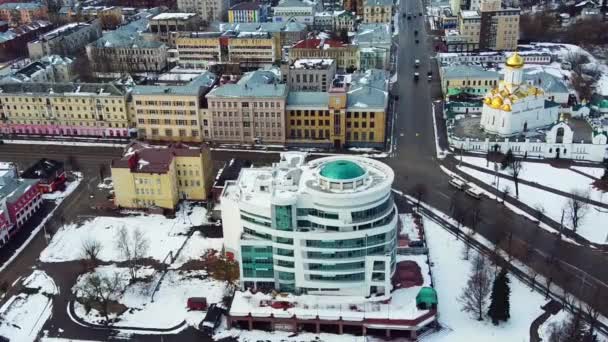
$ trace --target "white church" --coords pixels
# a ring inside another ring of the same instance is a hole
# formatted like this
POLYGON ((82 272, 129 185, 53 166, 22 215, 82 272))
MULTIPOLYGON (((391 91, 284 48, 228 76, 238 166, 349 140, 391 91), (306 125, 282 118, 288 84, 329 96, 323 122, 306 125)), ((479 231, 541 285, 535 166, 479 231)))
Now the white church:
POLYGON ((480 126, 486 133, 493 134, 503 137, 508 137, 539 128, 548 126, 558 121, 558 104, 548 100, 543 90, 525 82, 523 78, 524 59, 516 52, 506 60, 506 66, 504 80, 500 81, 498 86, 487 93, 484 98, 480 126))

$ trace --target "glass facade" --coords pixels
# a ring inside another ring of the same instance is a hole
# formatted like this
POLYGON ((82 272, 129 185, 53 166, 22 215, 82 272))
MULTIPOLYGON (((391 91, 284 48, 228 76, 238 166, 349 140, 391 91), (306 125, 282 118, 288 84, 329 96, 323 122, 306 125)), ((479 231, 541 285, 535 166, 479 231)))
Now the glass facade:
POLYGON ((272 247, 270 246, 243 246, 241 247, 243 274, 244 277, 253 278, 274 278, 273 256, 272 247))
POLYGON ((391 195, 387 200, 380 205, 376 207, 360 211, 352 212, 352 218, 353 222, 358 222, 371 220, 382 215, 386 213, 387 210, 393 206, 393 199, 391 195))
POLYGON ((275 214, 276 229, 280 230, 291 231, 293 230, 292 211, 292 206, 274 206, 275 214))

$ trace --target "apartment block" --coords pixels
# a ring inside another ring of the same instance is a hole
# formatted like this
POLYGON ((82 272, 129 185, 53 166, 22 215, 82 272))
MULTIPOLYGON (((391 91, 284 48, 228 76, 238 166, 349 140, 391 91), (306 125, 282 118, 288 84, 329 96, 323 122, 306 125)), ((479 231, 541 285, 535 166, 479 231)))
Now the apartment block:
POLYGON ((197 13, 203 21, 210 22, 215 22, 225 20, 224 18, 230 5, 230 0, 177 0, 177 7, 180 11, 197 13))
POLYGON ((282 66, 285 84, 286 82, 290 91, 310 91, 323 92, 328 91, 332 81, 336 73, 336 62, 332 59, 298 59, 292 63, 282 66))
POLYGON ((281 53, 280 36, 266 32, 228 32, 223 33, 215 32, 200 32, 191 33, 187 36, 177 38, 176 43, 178 54, 178 64, 183 67, 188 68, 206 68, 210 63, 221 62, 227 62, 240 63, 244 66, 250 67, 270 65, 281 59, 281 53))
POLYGON ((174 209, 180 200, 194 200, 198 201, 207 200, 211 189, 213 178, 213 166, 209 150, 206 146, 192 147, 180 143, 161 147, 135 142, 127 147, 122 158, 113 160, 111 166, 112 179, 115 191, 115 204, 120 207, 133 208, 146 208, 157 207, 170 210, 174 209))
POLYGON ((312 26, 314 22, 315 7, 311 3, 300 0, 283 0, 273 8, 273 22, 286 22, 292 20, 312 26))
POLYGON ((88 21, 96 19, 99 19, 103 29, 114 29, 123 22, 123 15, 121 7, 113 6, 82 6, 75 4, 72 6, 62 6, 58 13, 60 17, 68 21, 74 21, 78 18, 82 18, 82 20, 88 21))
POLYGON ((130 120, 127 103, 127 93, 121 86, 110 84, 75 83, 10 83, 0 85, 0 131, 5 134, 55 135, 72 136, 123 137, 129 136, 130 120))
POLYGON ((13 3, 8 3, 0 4, 0 20, 8 22, 10 26, 14 27, 31 23, 38 20, 48 20, 48 11, 47 7, 41 4, 32 2, 26 2, 24 3, 17 2, 13 3))
POLYGON ((385 71, 377 70, 370 70, 364 73, 352 75, 350 84, 343 78, 336 78, 328 92, 290 92, 287 101, 286 112, 287 134, 287 141, 289 145, 298 146, 312 146, 339 149, 345 147, 383 147, 386 136, 385 132, 388 102, 388 79, 385 71))
POLYGON ((105 33, 101 38, 86 46, 87 57, 94 71, 102 74, 113 73, 117 75, 124 72, 147 72, 145 71, 158 72, 164 70, 167 65, 168 48, 166 44, 158 41, 150 41, 143 38, 140 34, 148 25, 149 19, 145 17, 133 21, 115 30, 105 33))
POLYGON ((363 23, 385 23, 390 24, 393 19, 393 0, 363 0, 363 23))
POLYGON ((201 132, 202 123, 198 112, 207 105, 204 96, 217 82, 216 74, 205 72, 186 85, 166 86, 134 86, 132 93, 138 137, 146 140, 159 141, 202 142, 203 138, 201 132))
POLYGON ((150 18, 149 23, 149 28, 147 32, 157 40, 166 43, 170 45, 174 45, 175 33, 198 31, 200 27, 201 21, 200 16, 196 13, 173 13, 167 12, 158 14, 150 18))
POLYGON ((96 19, 86 23, 82 22, 67 24, 56 29, 41 35, 38 39, 28 43, 28 51, 30 59, 38 59, 42 57, 55 54, 65 56, 70 56, 76 54, 81 50, 84 50, 86 45, 100 38, 102 33, 100 20, 96 19))
POLYGON ((501 8, 501 0, 482 0, 479 5, 479 11, 469 10, 461 10, 458 17, 458 22, 460 34, 456 37, 451 39, 454 41, 452 45, 459 45, 456 47, 451 47, 450 51, 492 50, 515 50, 517 47, 517 42, 519 38, 519 19, 521 10, 518 8, 501 8))
POLYGON ((74 61, 72 58, 53 55, 46 56, 36 61, 33 61, 16 70, 10 74, 0 78, 0 83, 40 82, 70 82, 76 77, 76 73, 74 69, 74 61))
POLYGON ((231 23, 249 23, 266 22, 269 10, 269 5, 256 1, 251 2, 244 2, 238 3, 232 6, 228 11, 228 21, 231 23))
POLYGON ((288 90, 286 84, 279 84, 274 73, 267 71, 256 71, 245 74, 237 84, 227 84, 214 89, 206 95, 209 108, 202 117, 205 139, 217 142, 244 143, 269 143, 281 144, 285 143, 285 107, 288 90))
POLYGON ((47 21, 34 21, 34 22, 9 29, 4 32, 0 32, 0 61, 6 61, 21 57, 27 56, 27 43, 35 38, 39 35, 52 29, 52 24, 47 21))
POLYGON ((248 23, 240 23, 236 24, 226 23, 220 23, 220 32, 226 32, 230 31, 235 32, 266 32, 278 37, 280 41, 280 46, 290 46, 306 38, 308 31, 308 25, 295 21, 287 21, 285 22, 248 23))
POLYGON ((334 59, 338 69, 345 69, 350 68, 355 69, 359 69, 358 52, 358 47, 354 45, 348 45, 336 40, 332 40, 314 39, 310 39, 302 40, 289 49, 289 59, 290 63, 298 59, 309 59, 313 58, 328 59, 334 59))

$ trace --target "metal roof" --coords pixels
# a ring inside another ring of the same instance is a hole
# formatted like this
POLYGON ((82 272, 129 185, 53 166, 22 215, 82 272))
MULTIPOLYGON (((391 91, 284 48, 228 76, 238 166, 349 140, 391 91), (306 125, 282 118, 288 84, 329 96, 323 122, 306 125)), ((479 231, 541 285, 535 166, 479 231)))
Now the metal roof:
POLYGON ((217 76, 209 71, 205 71, 194 79, 189 83, 185 85, 141 85, 133 87, 133 95, 162 95, 166 94, 175 95, 198 95, 202 88, 211 88, 216 82, 217 76))
POLYGON ((328 163, 322 166, 320 173, 321 176, 327 178, 337 180, 346 180, 358 178, 365 175, 365 170, 361 166, 354 162, 349 160, 335 160, 328 163))
POLYGON ((311 106, 328 107, 329 101, 329 94, 326 92, 306 92, 290 91, 287 98, 287 102, 286 106, 311 106))
POLYGON ((479 66, 471 65, 458 65, 456 66, 448 66, 442 68, 443 75, 442 77, 446 79, 450 79, 454 78, 458 79, 463 78, 491 78, 500 79, 500 74, 496 72, 492 71, 488 71, 483 68, 479 66))

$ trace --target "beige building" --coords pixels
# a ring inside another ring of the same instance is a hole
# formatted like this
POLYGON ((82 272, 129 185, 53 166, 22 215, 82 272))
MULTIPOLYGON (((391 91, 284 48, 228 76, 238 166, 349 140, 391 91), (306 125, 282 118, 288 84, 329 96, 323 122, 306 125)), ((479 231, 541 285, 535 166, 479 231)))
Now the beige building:
POLYGON ((354 45, 348 45, 336 40, 306 39, 295 44, 289 51, 289 61, 291 63, 298 59, 307 59, 312 58, 319 59, 334 59, 338 69, 346 69, 348 68, 359 69, 359 59, 358 47, 354 45))
POLYGON ((266 32, 256 32, 248 33, 242 32, 235 37, 231 37, 228 41, 228 61, 233 62, 237 62, 251 66, 258 66, 269 65, 274 63, 281 59, 281 49, 279 37, 266 32))
POLYGON ((206 68, 210 62, 218 62, 222 59, 221 55, 220 42, 221 33, 217 32, 193 32, 186 36, 182 36, 176 39, 176 46, 178 53, 178 65, 183 68, 206 68))
POLYGON ((195 32, 183 37, 176 38, 176 45, 178 52, 178 63, 181 67, 188 68, 206 68, 210 63, 221 62, 227 62, 240 63, 244 66, 249 67, 272 65, 281 58, 281 54, 280 35, 266 32, 245 32, 241 33, 227 32, 223 33, 215 32, 195 32))
POLYGON ((516 50, 519 37, 519 26, 520 8, 501 8, 501 0, 482 0, 478 11, 468 10, 459 11, 458 20, 458 24, 460 33, 459 37, 467 47, 463 51, 474 50, 516 50))
POLYGON ((324 92, 328 91, 336 73, 336 62, 332 59, 299 59, 289 64, 285 64, 281 67, 284 80, 287 84, 290 91, 305 91, 324 92))
POLYGON ((206 95, 209 108, 202 115, 203 125, 209 122, 209 126, 203 126, 205 139, 217 142, 244 143, 269 143, 281 144, 285 143, 285 105, 288 92, 286 84, 279 84, 274 73, 267 71, 256 71, 248 73, 236 84, 227 84, 214 89, 206 95))
POLYGON ((393 0, 363 0, 363 23, 391 23, 393 19, 393 0))
POLYGON ((126 148, 123 158, 112 160, 111 170, 115 193, 115 204, 120 207, 133 208, 143 208, 158 207, 166 209, 174 209, 180 200, 190 200, 203 201, 208 199, 213 180, 213 167, 209 150, 206 146, 198 147, 190 147, 183 144, 174 144, 167 147, 152 146, 140 143, 133 143, 126 148))
POLYGON ((84 50, 86 45, 100 38, 102 33, 100 20, 94 19, 87 23, 83 22, 72 23, 64 25, 56 29, 39 36, 36 40, 27 43, 29 57, 32 59, 38 59, 50 55, 72 56, 84 50))
POLYGON ((149 19, 149 23, 148 30, 145 35, 149 38, 157 40, 168 44, 171 46, 175 46, 175 39, 183 32, 189 32, 198 31, 200 28, 201 20, 198 14, 194 13, 177 13, 167 12, 158 14, 149 19))
POLYGON ((210 22, 224 21, 230 4, 229 0, 177 0, 177 7, 180 11, 197 13, 203 21, 210 22))
POLYGON ((138 132, 138 137, 148 140, 159 141, 202 142, 201 128, 202 124, 199 114, 200 110, 205 107, 205 94, 217 81, 217 77, 209 72, 205 72, 186 85, 176 86, 134 86, 132 93, 136 121, 138 132))
POLYGON ((10 83, 0 85, 0 131, 5 134, 57 135, 72 136, 129 137, 130 117, 127 108, 127 92, 119 86, 110 84, 64 83, 10 83))

